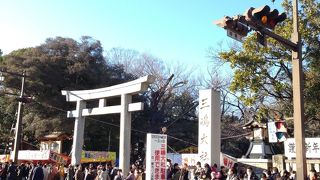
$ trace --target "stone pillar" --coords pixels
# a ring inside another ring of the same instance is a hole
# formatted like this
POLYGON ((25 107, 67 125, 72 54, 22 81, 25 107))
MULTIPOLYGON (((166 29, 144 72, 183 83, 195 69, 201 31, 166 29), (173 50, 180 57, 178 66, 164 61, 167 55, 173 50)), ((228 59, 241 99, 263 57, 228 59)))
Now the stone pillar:
POLYGON ((119 168, 123 170, 122 171, 125 176, 128 174, 130 166, 130 160, 131 140, 131 113, 129 113, 128 108, 128 104, 132 102, 132 96, 127 94, 122 94, 121 97, 121 104, 120 123, 120 133, 119 162, 119 168))
POLYGON ((73 141, 72 152, 71 164, 73 165, 80 164, 82 150, 83 144, 84 133, 85 121, 85 117, 82 116, 82 110, 86 107, 86 103, 87 102, 79 100, 81 101, 77 101, 76 108, 76 113, 74 129, 73 141))
POLYGON ((215 162, 219 167, 220 163, 221 141, 221 115, 220 96, 220 92, 212 89, 208 89, 206 90, 199 90, 199 128, 198 137, 199 135, 198 144, 199 149, 198 150, 199 158, 202 164, 207 163, 212 166, 215 162))
MULTIPOLYGON (((282 173, 285 168, 286 168, 285 163, 285 156, 283 155, 273 155, 272 157, 272 161, 273 165, 271 166, 276 167, 277 167, 280 173, 280 170, 282 173)), ((290 169, 285 169, 288 170, 290 169)))

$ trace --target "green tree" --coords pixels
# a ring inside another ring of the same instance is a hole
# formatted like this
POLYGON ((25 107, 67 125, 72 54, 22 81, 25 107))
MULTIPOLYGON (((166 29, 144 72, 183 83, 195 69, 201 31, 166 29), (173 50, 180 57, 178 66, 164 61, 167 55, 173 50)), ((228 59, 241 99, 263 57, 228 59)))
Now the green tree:
MULTIPOLYGON (((292 97, 293 99, 292 88, 292 76, 291 51, 274 40, 268 37, 268 47, 263 47, 259 46, 256 40, 255 34, 248 36, 241 47, 236 46, 227 51, 218 52, 218 59, 229 63, 234 72, 233 79, 229 88, 233 91, 240 94, 239 98, 248 106, 254 106, 258 109, 261 116, 272 116, 272 112, 279 112, 289 117, 293 117, 292 97)), ((319 46, 320 20, 319 16, 320 12, 319 8, 320 6, 319 2, 314 0, 309 0, 305 1, 301 1, 301 5, 299 14, 300 22, 300 29, 303 47, 303 59, 305 87, 305 105, 308 131, 306 132, 317 134, 320 132, 315 129, 319 129, 320 119, 320 115, 317 111, 319 108, 319 98, 317 94, 319 93, 319 68, 317 65, 319 61, 319 46)), ((292 31, 292 8, 290 2, 286 0, 282 4, 289 18, 280 25, 276 26, 275 33, 288 39, 290 39, 292 31)))
MULTIPOLYGON (((99 41, 86 36, 81 38, 79 42, 69 38, 56 37, 47 39, 45 43, 37 47, 17 50, 12 52, 4 57, 4 60, 1 66, 12 72, 27 72, 25 92, 26 96, 34 97, 34 101, 24 105, 23 120, 25 137, 30 141, 36 141, 37 137, 56 131, 73 132, 73 119, 67 119, 66 110, 70 110, 74 109, 74 104, 66 103, 65 97, 61 95, 61 90, 75 90, 99 88, 116 84, 133 79, 130 75, 126 74, 121 67, 114 65, 107 64, 103 56, 103 49, 99 41)), ((86 130, 90 132, 86 142, 88 148, 104 149, 105 144, 97 143, 98 141, 107 139, 107 132, 102 130, 98 132, 94 129, 98 126, 97 120, 102 120, 107 117, 98 117, 93 120, 87 120, 86 125, 86 130), (99 134, 101 138, 94 138, 99 134)), ((11 76, 6 76, 4 85, 14 93, 18 94, 20 90, 21 80, 19 77, 11 76)), ((6 106, 11 107, 17 107, 17 102, 13 97, 12 100, 7 102, 6 106)), ((115 118, 111 116, 109 119, 115 118)), ((89 102, 88 106, 92 105, 89 102)), ((11 122, 15 121, 12 118, 11 122)))

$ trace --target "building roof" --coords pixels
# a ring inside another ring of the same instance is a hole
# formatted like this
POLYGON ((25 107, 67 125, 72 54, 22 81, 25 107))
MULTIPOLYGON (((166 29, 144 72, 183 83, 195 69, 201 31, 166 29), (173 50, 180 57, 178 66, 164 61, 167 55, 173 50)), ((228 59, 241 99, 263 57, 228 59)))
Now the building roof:
POLYGON ((266 125, 262 123, 256 122, 258 121, 251 120, 250 121, 246 123, 243 127, 243 129, 247 129, 258 128, 266 128, 266 125))
POLYGON ((72 135, 68 134, 69 133, 59 132, 53 132, 53 133, 37 138, 41 141, 57 141, 61 140, 72 139, 72 135))

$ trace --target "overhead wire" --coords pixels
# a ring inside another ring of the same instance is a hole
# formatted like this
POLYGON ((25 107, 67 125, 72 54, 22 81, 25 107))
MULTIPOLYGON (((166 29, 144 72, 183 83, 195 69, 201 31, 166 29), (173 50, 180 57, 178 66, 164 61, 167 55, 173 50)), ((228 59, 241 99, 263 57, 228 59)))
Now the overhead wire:
MULTIPOLYGON (((87 118, 95 121, 98 122, 112 126, 119 127, 121 126, 116 124, 115 124, 99 120, 91 117, 87 117, 87 118)), ((184 140, 167 134, 168 137, 185 143, 195 146, 199 146, 198 145, 184 140)), ((245 133, 243 134, 232 136, 226 137, 222 137, 221 140, 230 139, 240 137, 246 136, 251 134, 249 133, 245 133)), ((39 102, 35 101, 36 102, 41 105, 47 107, 58 110, 63 112, 67 112, 67 111, 57 107, 50 105, 45 105, 39 102)), ((147 134, 148 132, 143 131, 132 128, 131 129, 132 131, 144 134, 147 134)))
MULTIPOLYGON (((198 103, 196 103, 189 108, 188 109, 188 110, 181 114, 183 115, 180 116, 183 116, 187 114, 189 111, 190 113, 190 110, 196 107, 197 105, 198 107, 198 103)), ((176 119, 167 126, 167 129, 169 127, 175 123, 179 120, 181 119, 179 118, 176 119)))
MULTIPOLYGON (((69 112, 65 110, 51 105, 45 104, 42 103, 34 100, 34 102, 36 102, 38 104, 42 106, 47 107, 63 112, 69 112)), ((120 127, 120 125, 115 124, 103 121, 90 117, 85 117, 91 120, 105 124, 116 127, 120 127)), ((168 137, 185 143, 195 146, 199 146, 195 144, 184 140, 173 136, 171 135, 166 134, 168 137)), ((131 129, 132 131, 144 134, 147 134, 148 132, 143 131, 132 128, 131 129)))
POLYGON ((246 133, 238 135, 225 137, 222 137, 221 140, 231 139, 234 138, 242 137, 252 134, 250 132, 248 133, 246 133))

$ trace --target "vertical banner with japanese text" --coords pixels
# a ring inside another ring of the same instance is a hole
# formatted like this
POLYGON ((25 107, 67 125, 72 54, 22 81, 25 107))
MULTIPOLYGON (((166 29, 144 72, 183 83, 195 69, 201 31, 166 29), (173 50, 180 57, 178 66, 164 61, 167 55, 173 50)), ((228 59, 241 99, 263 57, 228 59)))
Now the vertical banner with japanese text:
POLYGON ((278 141, 276 134, 277 130, 276 127, 275 122, 268 122, 267 125, 268 131, 268 135, 269 143, 277 143, 278 141))
POLYGON ((207 163, 211 165, 216 164, 220 165, 220 158, 221 144, 220 146, 221 140, 220 141, 221 133, 221 122, 220 118, 221 114, 220 99, 220 92, 212 89, 208 89, 204 90, 199 90, 199 121, 198 144, 198 149, 199 159, 202 164, 207 163))
POLYGON ((167 135, 159 134, 152 134, 148 133, 147 135, 147 139, 146 160, 146 179, 151 180, 166 180, 166 170, 167 150, 167 135))

